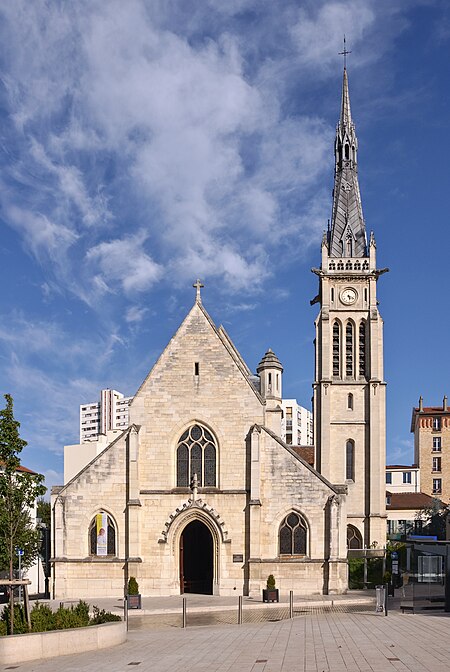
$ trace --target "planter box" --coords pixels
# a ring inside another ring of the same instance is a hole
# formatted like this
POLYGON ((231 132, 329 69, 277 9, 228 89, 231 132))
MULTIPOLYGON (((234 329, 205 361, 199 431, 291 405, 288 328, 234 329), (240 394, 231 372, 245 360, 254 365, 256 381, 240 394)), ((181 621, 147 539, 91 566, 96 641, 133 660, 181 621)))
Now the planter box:
POLYGON ((127 603, 128 609, 141 609, 141 594, 136 594, 138 595, 127 595, 127 603))
POLYGON ((276 589, 263 589, 263 602, 279 602, 279 590, 275 588, 276 589))

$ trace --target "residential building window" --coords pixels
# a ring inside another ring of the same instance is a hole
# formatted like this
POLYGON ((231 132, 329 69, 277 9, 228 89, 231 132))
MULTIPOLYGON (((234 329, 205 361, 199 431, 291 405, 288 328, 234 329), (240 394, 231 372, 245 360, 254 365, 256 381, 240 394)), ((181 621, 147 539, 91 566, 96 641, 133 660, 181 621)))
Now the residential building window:
POLYGON ((441 451, 441 441, 442 441, 441 437, 433 437, 433 451, 441 451))
POLYGON ((92 519, 89 529, 89 554, 95 556, 116 556, 116 527, 112 517, 102 511, 92 519))
POLYGON ((286 407, 286 429, 292 429, 293 415, 292 411, 293 411, 292 407, 286 407))
POLYGON ((348 440, 346 444, 346 480, 354 480, 354 444, 353 440, 348 440))
POLYGON ((392 472, 386 472, 386 484, 392 484, 392 472))
POLYGON ((403 472, 403 484, 411 484, 412 480, 411 479, 411 472, 409 471, 407 472, 403 472))
POLYGON ((286 516, 281 525, 279 532, 279 551, 280 555, 306 555, 307 551, 307 527, 300 515, 294 512, 291 512, 286 516))
POLYGON ((195 424, 185 431, 178 441, 177 452, 177 487, 188 487, 195 473, 196 473, 199 487, 216 486, 216 465, 217 445, 216 441, 212 435, 206 428, 199 424, 195 424))
POLYGON ((441 494, 442 492, 442 479, 440 478, 435 478, 437 479, 433 479, 433 483, 432 490, 433 494, 441 494))
POLYGON ((441 428, 441 418, 439 417, 434 417, 433 420, 433 430, 440 430, 441 428))
POLYGON ((340 376, 340 324, 335 320, 333 327, 333 376, 340 376))
POLYGON ((350 377, 354 375, 354 361, 353 357, 354 343, 354 333, 353 324, 349 321, 346 326, 346 376, 350 377))
POLYGON ((366 376, 366 323, 364 320, 360 323, 359 332, 359 376, 366 376))
POLYGON ((435 472, 440 472, 441 470, 441 457, 433 457, 432 462, 432 471, 435 472))

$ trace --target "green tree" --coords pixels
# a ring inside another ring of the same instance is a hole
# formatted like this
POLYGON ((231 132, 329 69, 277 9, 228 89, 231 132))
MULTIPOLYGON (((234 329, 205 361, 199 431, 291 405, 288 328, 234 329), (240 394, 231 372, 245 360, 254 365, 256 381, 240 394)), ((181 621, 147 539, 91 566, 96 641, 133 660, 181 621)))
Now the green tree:
POLYGON ((435 497, 429 507, 425 507, 419 510, 416 515, 416 520, 422 521, 422 534, 436 536, 438 540, 446 540, 446 527, 447 519, 450 514, 450 506, 445 504, 440 500, 435 497))
POLYGON ((41 497, 37 502, 37 516, 46 527, 51 528, 51 507, 50 502, 41 497))
MULTIPOLYGON (((47 490, 43 484, 44 477, 40 475, 19 471, 20 463, 19 454, 27 444, 19 435, 20 424, 14 417, 12 396, 5 394, 6 406, 0 413, 0 566, 8 572, 10 581, 14 578, 14 570, 18 565, 16 549, 20 548, 25 552, 22 558, 24 569, 32 565, 39 552, 40 536, 38 531, 33 529, 30 516, 30 511, 38 497, 42 497, 47 490)), ((11 620, 10 625, 10 634, 14 634, 14 595, 11 589, 10 594, 11 620)))

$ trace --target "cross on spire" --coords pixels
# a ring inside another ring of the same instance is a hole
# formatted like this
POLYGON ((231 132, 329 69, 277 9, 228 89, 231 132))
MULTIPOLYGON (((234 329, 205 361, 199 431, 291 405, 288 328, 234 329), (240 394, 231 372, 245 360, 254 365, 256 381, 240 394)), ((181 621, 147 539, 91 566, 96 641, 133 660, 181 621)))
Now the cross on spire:
POLYGON ((346 47, 346 38, 344 33, 343 45, 344 43, 343 51, 338 53, 340 54, 338 55, 343 55, 344 59, 344 69, 346 69, 346 58, 347 54, 353 53, 352 52, 347 50, 346 47))
POLYGON ((201 303, 201 295, 200 291, 204 286, 198 278, 195 283, 193 285, 194 288, 196 288, 196 301, 199 303, 201 303))

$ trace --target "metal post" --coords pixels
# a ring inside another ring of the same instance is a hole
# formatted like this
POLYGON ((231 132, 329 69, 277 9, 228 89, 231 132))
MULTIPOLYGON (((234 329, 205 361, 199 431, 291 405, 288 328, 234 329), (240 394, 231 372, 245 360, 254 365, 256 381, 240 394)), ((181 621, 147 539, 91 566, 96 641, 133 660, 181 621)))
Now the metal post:
MULTIPOLYGON (((19 550, 18 554, 19 570, 18 568, 19 574, 19 580, 23 579, 22 578, 21 569, 21 550, 19 550)), ((19 585, 19 603, 23 602, 22 601, 22 585, 19 585)))
POLYGON ((364 555, 364 589, 367 589, 368 569, 367 564, 367 555, 365 550, 364 555))
POLYGON ((240 626, 243 622, 243 598, 242 596, 238 596, 238 623, 240 626))
POLYGON ((289 618, 292 619, 294 615, 294 606, 293 591, 291 590, 289 594, 289 618))
POLYGON ((384 587, 385 587, 384 602, 384 615, 387 616, 388 614, 388 583, 386 583, 384 587))
POLYGON ((182 602, 182 628, 186 628, 187 623, 186 612, 186 598, 183 597, 182 602))

